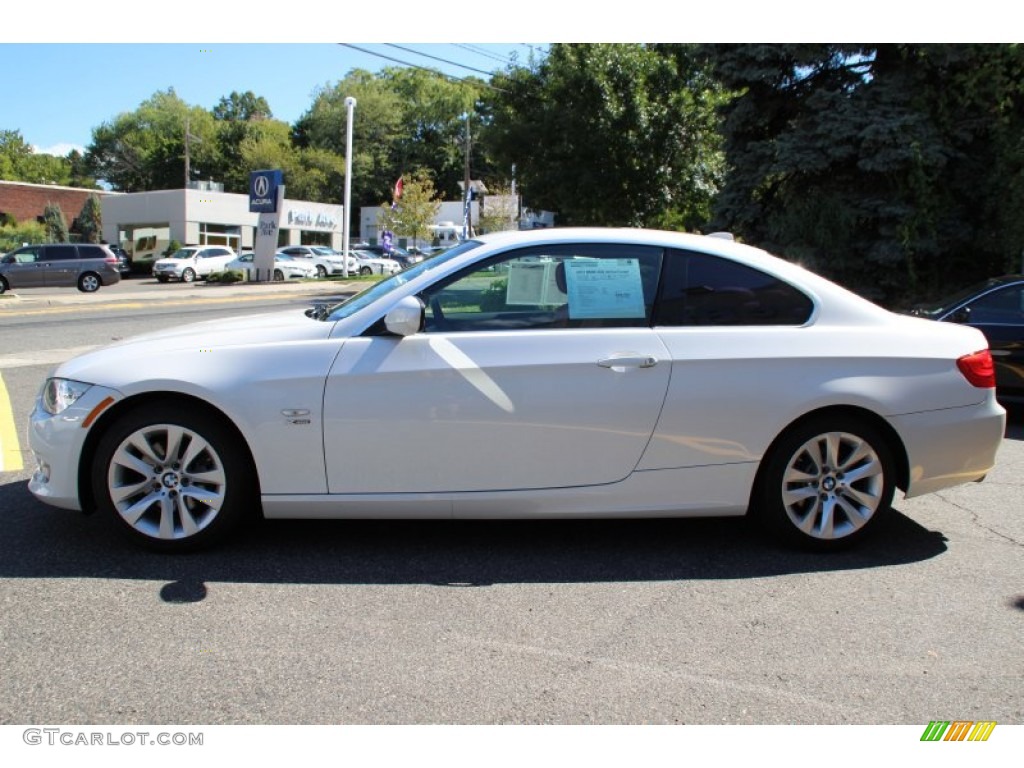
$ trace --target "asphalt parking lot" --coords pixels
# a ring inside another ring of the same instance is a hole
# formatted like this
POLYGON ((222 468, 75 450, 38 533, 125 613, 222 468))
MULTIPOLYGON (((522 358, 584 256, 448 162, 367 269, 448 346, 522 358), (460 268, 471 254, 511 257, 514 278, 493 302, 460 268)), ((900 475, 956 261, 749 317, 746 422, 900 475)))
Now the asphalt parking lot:
MULTIPOLYGON (((935 718, 1024 722, 1024 584, 1024 416, 1017 410, 991 475, 983 482, 895 503, 895 514, 876 538, 849 552, 815 555, 778 548, 741 520, 671 520, 508 522, 344 521, 263 523, 222 549, 180 557, 148 554, 122 541, 104 520, 45 507, 26 491, 28 469, 0 473, 0 505, 5 533, 0 539, 0 723, 92 724, 724 724, 926 724, 935 718)), ((32 393, 50 365, 29 361, 3 370, 21 425, 32 393)), ((237 289, 239 299, 274 286, 154 285, 152 292, 181 299, 237 289)), ((101 296, 146 304, 143 284, 130 281, 101 296)), ((80 299, 74 290, 53 298, 23 296, 21 307, 72 309, 47 303, 80 299)))

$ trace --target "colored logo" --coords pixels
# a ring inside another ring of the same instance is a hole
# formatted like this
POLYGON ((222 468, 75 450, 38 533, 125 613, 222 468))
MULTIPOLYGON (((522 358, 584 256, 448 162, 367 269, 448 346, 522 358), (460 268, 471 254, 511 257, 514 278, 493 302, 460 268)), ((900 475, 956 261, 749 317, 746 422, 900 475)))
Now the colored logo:
POLYGON ((931 721, 926 728, 920 740, 925 741, 987 741, 997 723, 993 721, 931 721))

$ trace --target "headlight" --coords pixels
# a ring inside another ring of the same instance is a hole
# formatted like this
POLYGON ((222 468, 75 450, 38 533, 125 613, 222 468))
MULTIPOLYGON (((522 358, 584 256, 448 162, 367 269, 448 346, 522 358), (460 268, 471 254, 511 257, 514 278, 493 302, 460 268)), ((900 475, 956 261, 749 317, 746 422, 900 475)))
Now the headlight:
POLYGON ((58 378, 51 378, 46 381, 42 393, 42 403, 44 410, 52 415, 56 415, 64 411, 78 400, 92 385, 81 382, 58 378))

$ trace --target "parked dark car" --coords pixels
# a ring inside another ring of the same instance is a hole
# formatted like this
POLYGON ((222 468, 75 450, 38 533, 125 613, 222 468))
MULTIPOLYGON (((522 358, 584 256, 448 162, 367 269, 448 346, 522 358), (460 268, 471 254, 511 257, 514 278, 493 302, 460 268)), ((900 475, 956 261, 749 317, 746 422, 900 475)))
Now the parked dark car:
POLYGON ((121 277, 118 267, 118 259, 106 245, 94 244, 42 244, 25 246, 9 253, 0 259, 0 294, 9 289, 58 286, 77 286, 81 292, 95 292, 102 286, 119 282, 121 277))
POLYGON ((106 245, 118 259, 118 270, 122 278, 126 278, 130 276, 132 269, 132 260, 125 250, 120 245, 106 245))
POLYGON ((971 326, 980 330, 988 340, 995 367, 998 396, 1002 399, 1024 402, 1024 275, 1010 275, 991 279, 935 302, 917 305, 911 310, 911 314, 931 319, 971 326))

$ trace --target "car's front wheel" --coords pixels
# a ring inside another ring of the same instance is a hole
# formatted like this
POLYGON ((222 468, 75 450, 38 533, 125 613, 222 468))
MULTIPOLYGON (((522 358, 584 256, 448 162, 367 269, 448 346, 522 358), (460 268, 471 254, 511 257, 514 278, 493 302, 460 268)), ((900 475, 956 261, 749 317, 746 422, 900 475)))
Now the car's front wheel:
POLYGON ((812 420, 796 426, 778 439, 767 457, 760 476, 756 511, 764 524, 786 542, 810 549, 831 550, 852 544, 878 525, 890 510, 895 487, 895 464, 890 446, 878 430, 853 418, 844 416, 812 420))
POLYGON ((148 548, 166 552, 192 551, 216 543, 237 527, 254 501, 253 472, 235 434, 213 415, 184 409, 169 402, 138 407, 126 413, 101 437, 94 456, 91 479, 98 508, 110 516, 129 537, 148 548))
POLYGON ((322 279, 327 277, 328 275, 327 269, 322 265, 317 265, 316 269, 318 278, 322 279))
POLYGON ((359 274, 365 276, 371 275, 373 272, 371 268, 367 266, 360 267, 359 274))
POLYGON ((285 279, 283 272, 279 269, 275 269, 273 272, 273 280, 279 282, 285 279))
POLYGON ((94 273, 83 273, 78 280, 78 289, 82 292, 88 293, 97 291, 101 287, 102 283, 98 275, 94 273))
POLYGON ((183 282, 190 283, 194 281, 196 277, 195 271, 191 268, 185 268, 182 274, 181 278, 183 282))
POLYGON ((6 281, 3 277, 0 277, 0 294, 2 294, 9 290, 9 287, 6 281))

